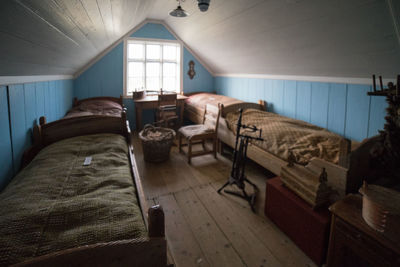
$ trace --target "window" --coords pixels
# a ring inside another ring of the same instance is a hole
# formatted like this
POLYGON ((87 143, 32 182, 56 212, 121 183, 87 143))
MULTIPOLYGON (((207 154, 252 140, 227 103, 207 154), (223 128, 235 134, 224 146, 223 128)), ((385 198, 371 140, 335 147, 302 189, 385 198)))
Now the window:
POLYGON ((127 40, 126 54, 125 87, 126 88, 125 95, 127 96, 131 96, 132 92, 146 89, 148 91, 158 91, 162 88, 163 91, 171 91, 180 93, 181 89, 181 47, 180 43, 174 42, 159 42, 153 41, 127 40))

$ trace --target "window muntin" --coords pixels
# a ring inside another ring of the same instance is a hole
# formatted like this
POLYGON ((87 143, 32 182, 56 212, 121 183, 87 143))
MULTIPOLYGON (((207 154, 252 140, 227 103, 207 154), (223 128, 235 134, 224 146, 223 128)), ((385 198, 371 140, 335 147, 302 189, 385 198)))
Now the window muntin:
POLYGON ((127 68, 125 73, 126 77, 126 90, 125 94, 128 96, 132 95, 132 92, 145 89, 151 91, 159 91, 161 87, 165 91, 173 91, 179 93, 181 90, 181 46, 179 43, 171 42, 158 42, 150 41, 128 40, 127 45, 127 51, 126 64, 127 68))

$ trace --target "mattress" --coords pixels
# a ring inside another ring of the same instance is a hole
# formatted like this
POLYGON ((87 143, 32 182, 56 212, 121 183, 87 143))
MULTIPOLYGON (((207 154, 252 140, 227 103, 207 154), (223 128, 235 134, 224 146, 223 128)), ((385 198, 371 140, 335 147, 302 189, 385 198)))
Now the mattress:
POLYGON ((243 103, 243 101, 233 98, 221 95, 214 94, 210 93, 198 93, 189 96, 185 101, 185 117, 191 120, 196 123, 202 123, 202 119, 203 117, 206 104, 210 104, 213 105, 218 106, 218 102, 226 106, 239 103, 243 103))
POLYGON ((0 195, 0 266, 13 264, 46 254, 75 247, 113 241, 138 238, 147 236, 146 228, 143 220, 132 177, 127 144, 122 136, 114 134, 99 134, 75 137, 63 140, 46 147, 35 157, 31 163, 18 174, 0 195), (83 166, 84 159, 89 156, 93 158, 90 166, 83 166))
POLYGON ((73 107, 66 115, 64 118, 68 118, 80 116, 101 115, 112 116, 117 117, 121 117, 121 112, 123 111, 123 107, 119 104, 113 101, 101 99, 93 99, 95 100, 86 101, 81 103, 77 106, 73 107))
MULTIPOLYGON (((312 158, 317 157, 336 164, 339 162, 340 150, 340 145, 344 138, 325 129, 302 121, 289 118, 272 113, 253 109, 248 109, 243 111, 242 123, 248 125, 255 125, 262 130, 262 137, 265 141, 251 141, 254 145, 274 155, 283 160, 288 161, 290 150, 294 157, 295 162, 302 165, 306 165, 312 158)), ((239 112, 231 112, 226 115, 226 121, 230 130, 236 133, 236 126, 239 112)))

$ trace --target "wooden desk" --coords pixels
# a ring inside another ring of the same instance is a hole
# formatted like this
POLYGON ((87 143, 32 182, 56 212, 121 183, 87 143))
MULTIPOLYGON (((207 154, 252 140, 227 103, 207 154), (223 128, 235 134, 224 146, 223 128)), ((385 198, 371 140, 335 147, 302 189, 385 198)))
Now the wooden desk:
POLYGON ((362 198, 358 195, 349 195, 342 200, 337 202, 330 207, 332 214, 332 219, 331 234, 328 255, 328 267, 345 266, 400 266, 400 248, 398 240, 391 240, 367 225, 362 217, 362 198))
MULTIPOLYGON (((136 130, 141 130, 143 126, 142 123, 142 110, 147 109, 156 109, 158 106, 158 95, 150 95, 139 99, 134 100, 135 105, 136 117, 136 130)), ((183 120, 184 102, 188 97, 183 95, 177 95, 177 108, 179 112, 179 122, 181 126, 183 124, 183 120)))

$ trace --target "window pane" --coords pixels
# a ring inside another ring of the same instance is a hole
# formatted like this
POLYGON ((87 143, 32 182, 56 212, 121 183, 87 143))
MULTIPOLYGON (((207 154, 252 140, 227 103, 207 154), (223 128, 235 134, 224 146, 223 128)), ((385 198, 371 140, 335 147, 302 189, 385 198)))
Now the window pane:
POLYGON ((178 87, 177 86, 175 77, 164 77, 163 80, 163 90, 168 91, 170 91, 177 92, 178 87))
POLYGON ((166 76, 170 77, 174 77, 176 76, 176 72, 177 68, 176 69, 177 64, 175 63, 164 63, 163 66, 163 76, 166 77, 166 76))
POLYGON ((159 60, 160 58, 161 51, 161 46, 159 45, 147 45, 146 48, 146 58, 148 59, 159 60))
POLYGON ((161 76, 160 69, 160 63, 146 63, 146 89, 151 90, 160 90, 161 87, 160 82, 160 74, 161 76))
POLYGON ((128 65, 128 77, 143 77, 144 75, 144 63, 140 62, 129 62, 128 65))
POLYGON ((138 62, 129 62, 128 65, 128 81, 127 88, 128 94, 131 94, 131 92, 136 90, 140 90, 145 87, 144 86, 144 63, 138 62))
POLYGON ((144 59, 144 45, 142 44, 128 44, 128 57, 131 59, 144 59))
POLYGON ((170 91, 178 91, 176 90, 180 88, 177 88, 177 65, 179 64, 171 63, 164 63, 163 66, 163 89, 170 91))
POLYGON ((177 61, 177 46, 164 45, 163 48, 163 58, 166 60, 170 60, 177 61))
POLYGON ((143 78, 139 78, 129 77, 128 80, 128 86, 127 91, 128 95, 130 95, 135 91, 139 91, 143 89, 141 88, 144 88, 143 78))

